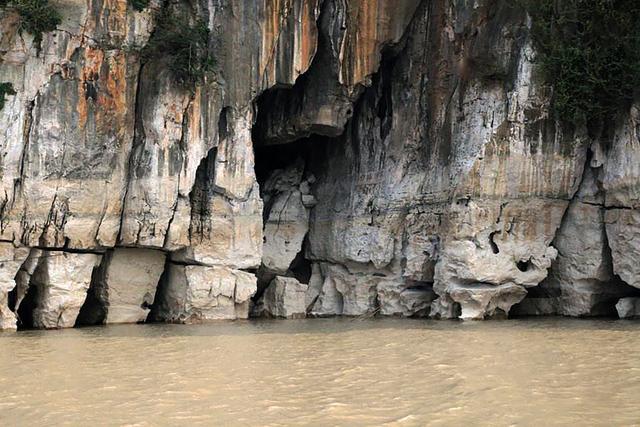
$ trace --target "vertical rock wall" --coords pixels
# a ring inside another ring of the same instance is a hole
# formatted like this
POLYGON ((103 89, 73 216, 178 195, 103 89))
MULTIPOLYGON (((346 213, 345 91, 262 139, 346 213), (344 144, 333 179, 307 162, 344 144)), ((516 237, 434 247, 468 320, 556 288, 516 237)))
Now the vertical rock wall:
POLYGON ((45 34, 39 51, 30 34, 19 30, 20 16, 10 7, 0 9, 0 82, 11 82, 18 94, 8 97, 0 115, 1 182, 0 211, 1 277, 0 290, 0 325, 46 327, 153 320, 184 322, 248 317, 254 296, 257 312, 285 318, 312 315, 384 315, 483 318, 521 314, 558 314, 581 316, 612 314, 617 299, 639 296, 637 257, 640 253, 640 149, 638 107, 622 112, 598 137, 549 114, 550 86, 541 79, 529 34, 530 18, 508 1, 332 0, 154 0, 140 13, 123 0, 50 1, 63 15, 59 29, 45 34), (213 65, 202 82, 188 89, 176 82, 166 58, 145 54, 162 11, 177 11, 191 22, 204 22, 209 30, 207 49, 213 65))

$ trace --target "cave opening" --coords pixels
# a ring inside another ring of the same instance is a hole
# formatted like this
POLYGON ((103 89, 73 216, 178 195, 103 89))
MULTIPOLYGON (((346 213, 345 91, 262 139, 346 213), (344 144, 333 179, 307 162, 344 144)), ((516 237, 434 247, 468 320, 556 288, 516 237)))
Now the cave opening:
MULTIPOLYGON (((189 230, 189 237, 190 241, 201 241, 210 235, 211 229, 211 201, 214 196, 215 190, 215 179, 217 148, 213 147, 201 161, 196 171, 196 176, 189 198, 191 205, 191 218, 189 230)), ((221 113, 221 122, 223 116, 227 115, 221 113)))
POLYGON ((94 267, 89 288, 87 292, 85 300, 80 309, 74 327, 101 325, 105 323, 107 312, 105 289, 104 282, 104 277, 109 260, 113 253, 113 250, 106 253, 102 258, 100 265, 94 267))
POLYGON ((13 289, 9 291, 7 296, 8 306, 11 311, 15 313, 16 306, 18 297, 18 285, 16 285, 13 289))
POLYGON ((261 144, 254 138, 255 173, 260 189, 260 196, 263 201, 263 262, 257 272, 258 282, 258 290, 252 300, 259 301, 272 280, 277 276, 293 277, 303 284, 309 284, 312 262, 308 257, 310 219, 316 202, 314 194, 314 185, 322 167, 318 164, 329 138, 319 135, 313 135, 283 144, 261 144))
POLYGON ((158 282, 153 302, 148 308, 150 309, 146 319, 144 323, 160 323, 166 320, 162 315, 162 310, 166 310, 167 301, 171 301, 170 279, 171 281, 171 267, 172 261, 170 256, 166 256, 163 270, 158 282))
POLYGON ((18 330, 30 329, 34 329, 34 310, 38 307, 39 294, 39 290, 37 286, 30 284, 25 296, 21 302, 16 313, 18 321, 17 326, 18 330))
POLYGON ((526 261, 521 260, 516 263, 516 267, 517 267, 519 271, 523 272, 527 272, 529 269, 531 265, 531 261, 530 260, 526 260, 526 261))
POLYGON ((498 245, 495 242, 494 238, 498 231, 495 231, 489 234, 489 243, 492 249, 492 252, 495 254, 499 254, 500 252, 498 245))
POLYGON ((310 280, 312 273, 312 262, 306 256, 307 249, 309 244, 308 237, 309 237, 307 233, 303 242, 301 249, 291 263, 288 269, 299 282, 304 284, 308 284, 310 280))

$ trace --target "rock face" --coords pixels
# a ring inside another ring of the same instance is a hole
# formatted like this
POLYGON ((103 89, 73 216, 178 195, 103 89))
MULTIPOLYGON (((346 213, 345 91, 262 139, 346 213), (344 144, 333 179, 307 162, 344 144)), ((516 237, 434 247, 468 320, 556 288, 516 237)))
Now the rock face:
POLYGON ((302 251, 302 246, 309 227, 309 210, 315 203, 315 198, 310 193, 308 180, 303 181, 304 163, 299 159, 290 167, 284 170, 275 170, 263 186, 263 198, 265 205, 264 242, 263 247, 262 265, 268 271, 278 274, 286 273, 298 253, 302 251))
POLYGON ((160 277, 164 269, 165 263, 165 254, 161 251, 145 249, 118 248, 113 251, 109 251, 105 256, 102 263, 95 276, 80 321, 84 324, 136 323, 145 321, 152 305, 160 277))
POLYGON ((62 328, 74 326, 90 285, 93 270, 100 263, 100 256, 92 254, 85 254, 43 251, 30 281, 29 289, 26 296, 27 301, 23 301, 22 305, 31 306, 31 318, 21 314, 21 321, 37 328, 62 328))
POLYGON ((623 319, 630 319, 640 317, 640 298, 626 297, 628 298, 622 298, 617 302, 616 307, 617 312, 619 317, 623 319))
POLYGON ((25 261, 30 252, 25 248, 16 249, 11 243, 4 242, 0 244, 0 258, 3 260, 0 263, 0 329, 16 329, 16 317, 14 312, 9 305, 9 292, 17 286, 17 281, 14 279, 18 273, 20 267, 25 261))
POLYGON ((0 253, 0 328, 53 327, 153 320, 177 322, 246 318, 254 301, 272 316, 385 315, 474 319, 537 314, 592 316, 615 314, 618 299, 640 296, 640 109, 637 104, 598 132, 569 125, 550 113, 549 85, 542 80, 530 34, 531 20, 522 9, 505 0, 449 2, 440 0, 154 1, 138 12, 125 1, 70 0, 54 3, 63 18, 57 30, 45 33, 39 47, 20 23, 20 17, 11 7, 0 7, 0 83, 12 83, 17 95, 8 95, 0 112, 0 253), (166 55, 150 55, 161 16, 182 16, 186 25, 206 25, 207 70, 198 82, 185 86, 166 55))
POLYGON ((308 285, 302 284, 293 278, 277 276, 271 282, 266 289, 261 300, 262 305, 260 310, 262 315, 281 318, 302 318, 306 317, 306 311, 307 307, 305 299, 308 285))
POLYGON ((190 323, 212 320, 229 319, 244 319, 248 318, 250 298, 256 291, 256 278, 253 274, 224 267, 210 267, 191 265, 187 266, 174 263, 170 263, 163 281, 160 285, 153 314, 154 320, 171 322, 190 323))

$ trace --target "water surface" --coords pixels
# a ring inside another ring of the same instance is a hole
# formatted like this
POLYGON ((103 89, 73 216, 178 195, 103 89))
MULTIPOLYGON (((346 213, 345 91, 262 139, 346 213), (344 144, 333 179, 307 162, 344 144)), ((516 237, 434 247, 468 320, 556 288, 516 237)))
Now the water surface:
POLYGON ((134 325, 0 334, 0 425, 304 425, 617 425, 632 424, 640 421, 640 322, 559 319, 528 319, 492 322, 457 322, 389 319, 379 320, 326 319, 216 323, 205 325, 134 325))

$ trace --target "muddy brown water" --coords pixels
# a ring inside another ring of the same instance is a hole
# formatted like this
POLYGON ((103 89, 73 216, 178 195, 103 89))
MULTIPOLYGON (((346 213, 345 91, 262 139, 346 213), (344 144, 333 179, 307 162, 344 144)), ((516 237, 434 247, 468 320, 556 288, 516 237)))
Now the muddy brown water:
POLYGON ((253 425, 364 425, 627 425, 640 422, 640 322, 599 320, 576 320, 559 318, 480 322, 462 322, 386 319, 361 320, 343 319, 319 319, 280 321, 244 321, 198 325, 129 325, 49 331, 29 331, 0 334, 0 425, 253 425))

